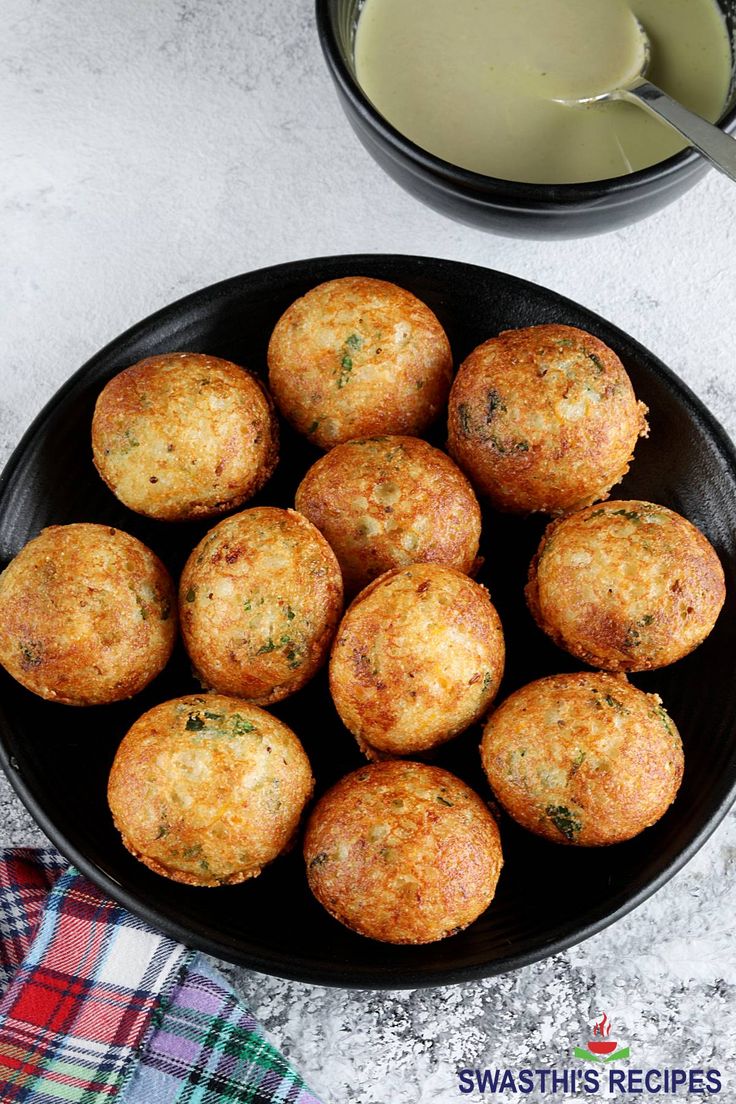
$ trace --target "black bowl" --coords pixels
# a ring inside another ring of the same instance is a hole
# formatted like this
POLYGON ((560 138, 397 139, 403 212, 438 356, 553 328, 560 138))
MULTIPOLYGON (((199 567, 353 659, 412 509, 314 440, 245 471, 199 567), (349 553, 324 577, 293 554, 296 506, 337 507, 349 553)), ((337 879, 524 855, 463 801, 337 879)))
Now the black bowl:
MULTIPOLYGON (((462 222, 515 237, 548 238, 580 237, 615 229, 649 216, 690 189, 708 171, 708 163, 692 149, 684 150, 660 163, 627 176, 586 183, 544 185, 510 181, 479 174, 448 163, 416 145, 393 127, 373 106, 360 87, 355 74, 354 41, 361 0, 316 0, 317 25, 322 48, 343 108, 358 138, 381 167, 408 191, 434 209, 462 222)), ((727 131, 736 132, 736 74, 734 70, 729 104, 718 124, 727 131)), ((736 32, 736 8, 731 0, 717 0, 725 15, 732 40, 736 32)))
MULTIPOLYGON (((93 469, 89 439, 92 408, 102 386, 113 374, 142 357, 173 349, 209 352, 264 371, 266 346, 272 327, 289 303, 321 280, 358 273, 393 280, 418 294, 435 310, 450 336, 456 363, 481 341, 505 328, 555 321, 581 326, 611 345, 621 356, 643 401, 650 407, 651 437, 639 443, 635 464, 617 494, 660 501, 693 519, 715 544, 727 573, 728 603, 711 637, 692 655, 668 669, 634 678, 637 685, 660 693, 683 734, 687 761, 683 789, 660 823, 626 844, 591 850, 555 846, 525 832, 505 817, 500 821, 506 861, 495 902, 471 928, 438 944, 416 947, 389 946, 354 935, 328 916, 309 894, 299 849, 272 864, 257 880, 239 886, 208 890, 180 885, 153 874, 123 849, 105 803, 106 778, 116 747, 133 720, 154 703, 197 689, 181 648, 160 678, 130 702, 81 710, 41 701, 0 671, 0 758, 11 781, 39 824, 73 863, 118 901, 186 943, 261 971, 321 984, 361 987, 431 986, 504 972, 557 952, 609 924, 652 893, 693 855, 728 809, 736 793, 736 687, 733 680, 736 628, 736 455, 724 433, 703 406, 667 368, 626 334, 574 303, 526 282, 474 266, 423 258, 371 255, 301 261, 237 277, 193 294, 145 320, 107 346, 65 384, 24 436, 0 481, 0 559, 6 561, 45 525, 87 520, 119 525, 152 546, 175 573, 207 526, 159 523, 131 513, 112 496, 93 469)), ((545 524, 542 518, 522 519, 485 513, 482 581, 488 585, 504 622, 509 657, 501 697, 534 677, 577 668, 535 626, 524 605, 523 590, 527 567, 545 524)), ((331 704, 323 671, 306 688, 272 710, 302 736, 321 790, 363 761, 331 704)), ((318 453, 284 426, 282 459, 275 476, 255 501, 291 506, 296 485, 318 453)), ((439 751, 435 759, 489 796, 478 758, 477 727, 439 751)), ((439 424, 433 440, 442 444, 445 428, 439 424)))

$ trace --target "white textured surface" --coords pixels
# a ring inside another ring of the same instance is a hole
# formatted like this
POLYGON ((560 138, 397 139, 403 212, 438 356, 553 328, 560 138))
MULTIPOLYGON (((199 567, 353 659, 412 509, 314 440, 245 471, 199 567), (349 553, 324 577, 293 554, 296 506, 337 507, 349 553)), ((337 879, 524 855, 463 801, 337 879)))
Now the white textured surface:
MULTIPOLYGON (((701 395, 733 435, 736 430, 736 310, 736 190, 713 172, 694 192, 649 221, 601 238, 562 243, 515 242, 456 225, 423 208, 384 177, 355 140, 337 105, 317 46, 309 0, 133 0, 111 5, 92 0, 5 0, 0 8, 0 314, 0 447, 5 458, 34 414, 78 364, 135 320, 190 290, 250 268, 310 255, 361 251, 426 253, 485 264, 543 283, 599 311, 659 354, 701 395)), ((466 986, 406 994, 342 993, 229 971, 255 1011, 328 1104, 446 1104, 457 1099, 457 1066, 563 1062, 593 1014, 606 1009, 640 1065, 734 1065, 736 1048, 727 1017, 736 1011, 736 949, 733 932, 736 891, 736 829, 732 816, 684 872, 635 913, 571 952, 512 975, 466 986)), ((42 837, 2 779, 0 844, 39 842, 42 837)), ((722 1099, 736 1100, 736 1070, 722 1099)))

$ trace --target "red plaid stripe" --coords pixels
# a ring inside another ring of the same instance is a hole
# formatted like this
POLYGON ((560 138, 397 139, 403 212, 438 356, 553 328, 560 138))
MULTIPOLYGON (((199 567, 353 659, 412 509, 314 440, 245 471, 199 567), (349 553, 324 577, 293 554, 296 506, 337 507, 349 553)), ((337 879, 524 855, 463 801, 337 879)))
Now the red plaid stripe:
MULTIPOLYGON (((154 1014, 177 981, 179 969, 190 957, 184 947, 151 929, 107 897, 73 870, 67 870, 44 892, 43 909, 31 945, 20 921, 9 945, 9 955, 25 945, 26 953, 0 1003, 0 1101, 4 1104, 71 1102, 86 1104, 115 1095, 127 1079, 152 1028, 154 1014)), ((27 892, 38 895, 41 887, 22 863, 4 876, 24 878, 27 892)), ((14 885, 2 897, 3 906, 16 901, 14 885)))

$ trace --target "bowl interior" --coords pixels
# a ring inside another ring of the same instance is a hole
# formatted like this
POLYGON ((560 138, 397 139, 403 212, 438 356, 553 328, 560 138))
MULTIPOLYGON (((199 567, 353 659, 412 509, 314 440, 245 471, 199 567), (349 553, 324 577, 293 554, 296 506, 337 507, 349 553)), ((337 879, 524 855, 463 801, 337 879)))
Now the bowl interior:
MULTIPOLYGON (((354 935, 328 916, 309 895, 298 849, 276 862, 254 881, 240 886, 209 890, 177 885, 148 871, 124 850, 105 805, 106 778, 116 747, 133 720, 156 702, 197 689, 180 646, 169 668, 145 692, 127 703, 77 710, 39 700, 0 671, 0 757, 14 785, 50 837, 79 867, 118 900, 183 941, 258 970, 324 984, 393 988, 439 984, 501 972, 555 952, 603 926, 651 893, 695 851, 729 807, 736 787, 736 686, 733 679, 736 623, 736 460, 723 431, 687 389, 645 349, 599 317, 543 288, 478 267, 423 258, 372 255, 303 261, 238 277, 197 293, 159 312, 111 343, 63 387, 22 440, 0 482, 0 559, 5 562, 45 525, 83 520, 110 523, 129 531, 154 548, 175 574, 207 526, 158 523, 128 512, 109 492, 93 469, 89 439, 92 406, 106 379, 143 356, 174 349, 208 352, 264 372, 267 340, 278 316, 294 298, 324 279, 358 273, 389 279, 413 291, 433 307, 450 336, 456 364, 477 344, 505 328, 555 321, 581 326, 610 344, 623 359, 639 396, 650 408, 651 437, 639 443, 635 464, 616 496, 652 499, 684 513, 706 532, 721 556, 727 575, 728 602, 714 632, 701 648, 673 667, 631 679, 638 687, 659 692, 684 736, 686 776, 678 799, 659 824, 625 845, 590 851, 547 844, 502 818, 501 827, 506 861, 495 902, 470 929, 437 945, 393 948, 354 935)), ((485 512, 481 582, 488 584, 508 637, 508 665, 500 697, 535 677, 579 666, 537 630, 524 605, 523 590, 527 568, 544 526, 543 519, 518 519, 485 512)), ((331 704, 323 670, 306 689, 272 710, 299 733, 313 763, 320 791, 363 761, 331 704)), ((254 501, 292 506, 295 487, 317 452, 283 426, 282 459, 273 480, 254 501)), ((437 752, 435 760, 490 796, 479 767, 477 727, 437 752)), ((444 443, 443 424, 435 429, 434 443, 444 443)))
MULTIPOLYGON (((353 94, 379 126, 390 133, 406 151, 413 153, 424 163, 435 166, 440 171, 449 167, 446 162, 418 146, 394 128, 373 106, 358 82, 355 63, 355 39, 360 13, 366 0, 316 0, 321 21, 339 58, 353 94)), ((736 0, 716 0, 725 18, 731 43, 731 80, 728 98, 719 123, 729 129, 736 124, 736 0)), ((684 150, 674 156, 622 179, 645 180, 659 173, 664 167, 682 164, 698 156, 689 150, 684 150)), ((589 187, 588 183, 553 185, 520 183, 519 186, 532 193, 536 190, 540 196, 554 188, 559 199, 563 192, 573 197, 577 193, 581 194, 589 187)), ((454 176, 477 186, 483 181, 492 182, 511 188, 515 187, 515 182, 486 176, 452 165, 451 169, 454 176)), ((605 182, 598 180, 589 183, 599 189, 605 182)))

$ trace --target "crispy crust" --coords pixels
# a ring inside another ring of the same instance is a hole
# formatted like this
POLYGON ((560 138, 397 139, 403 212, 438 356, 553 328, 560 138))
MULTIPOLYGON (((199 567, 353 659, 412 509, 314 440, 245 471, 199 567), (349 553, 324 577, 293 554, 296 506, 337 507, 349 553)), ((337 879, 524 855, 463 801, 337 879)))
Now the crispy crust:
POLYGON ((278 460, 278 425, 271 397, 255 375, 229 361, 194 353, 169 353, 145 359, 122 371, 107 383, 97 400, 92 425, 92 442, 95 467, 109 488, 126 506, 144 515, 171 521, 211 517, 235 508, 253 496, 271 476, 278 460))
POLYGON ((682 743, 676 728, 656 694, 646 694, 630 685, 623 676, 591 672, 547 677, 529 684, 508 697, 492 714, 486 724, 481 745, 482 762, 496 799, 520 825, 554 842, 584 846, 600 846, 628 840, 660 819, 677 795, 684 767, 682 743))
POLYGON ((315 524, 336 552, 348 593, 356 593, 383 572, 418 562, 436 562, 470 573, 476 565, 481 526, 481 514, 477 499, 466 477, 444 453, 416 437, 386 436, 353 440, 336 446, 311 467, 296 490, 295 507, 315 524))
POLYGON ((298 431, 325 450, 349 439, 380 433, 421 434, 438 415, 447 398, 452 372, 452 358, 448 339, 434 313, 410 292, 386 281, 357 276, 328 281, 316 287, 292 304, 277 322, 268 346, 269 384, 280 411, 298 431))
POLYGON ((0 576, 0 664, 27 689, 44 698, 69 705, 84 706, 118 701, 137 694, 163 669, 170 657, 176 636, 177 614, 173 583, 164 565, 152 551, 131 535, 103 525, 80 523, 46 528, 23 548, 0 576))
POLYGON ((180 582, 180 603, 182 632, 187 650, 204 685, 263 705, 279 701, 303 686, 323 664, 342 610, 342 582, 339 565, 327 541, 305 517, 295 511, 259 506, 219 522, 195 548, 186 563, 180 582))
POLYGON ((498 690, 504 667, 504 641, 500 620, 485 588, 455 569, 434 564, 419 564, 386 573, 363 590, 348 608, 333 644, 329 670, 331 694, 341 718, 368 757, 411 755, 438 745, 461 733, 485 713, 498 690))
POLYGON ((647 436, 646 407, 637 402, 628 376, 618 356, 599 339, 572 326, 544 325, 505 332, 477 347, 463 362, 454 381, 449 401, 448 450, 481 493, 499 510, 527 513, 539 511, 555 514, 570 511, 606 497, 628 470, 638 436, 647 436))
POLYGON ((658 668, 677 661, 695 649, 712 630, 725 600, 725 577, 717 554, 704 535, 685 518, 660 505, 630 500, 606 502, 549 524, 530 567, 526 594, 528 606, 539 627, 551 637, 557 645, 592 666, 612 671, 639 671, 658 668))
POLYGON ((303 810, 312 793, 314 781, 306 754, 294 732, 268 713, 242 700, 216 694, 186 696, 153 707, 134 724, 118 747, 108 782, 108 800, 115 824, 127 849, 140 861, 160 875, 185 884, 204 886, 235 884, 258 875, 266 864, 288 849, 295 836, 303 810))
POLYGON ((310 816, 303 844, 309 887, 326 910, 341 923, 366 937, 390 943, 419 944, 439 940, 468 926, 488 907, 493 898, 503 862, 499 832, 494 819, 478 795, 448 771, 407 761, 393 761, 367 766, 347 776, 322 797, 310 816))

